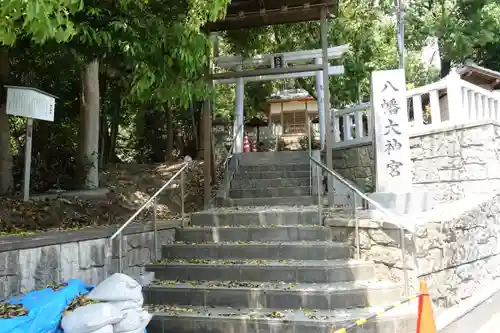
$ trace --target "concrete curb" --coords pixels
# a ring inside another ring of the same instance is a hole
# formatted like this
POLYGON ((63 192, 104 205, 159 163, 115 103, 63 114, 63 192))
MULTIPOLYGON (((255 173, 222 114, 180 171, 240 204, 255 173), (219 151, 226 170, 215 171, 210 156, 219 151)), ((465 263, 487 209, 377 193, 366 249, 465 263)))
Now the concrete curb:
MULTIPOLYGON (((500 281, 494 281, 491 285, 487 286, 484 290, 477 293, 473 296, 468 299, 463 301, 459 304, 445 311, 437 317, 436 324, 438 332, 443 332, 452 325, 457 322, 482 305, 498 293, 500 293, 500 281)), ((478 328, 478 321, 476 317, 473 320, 478 328)), ((492 312, 498 311, 498 309, 491 309, 492 312)), ((454 330, 450 330, 450 332, 455 332, 454 330)), ((463 322, 460 326, 464 326, 463 322)))

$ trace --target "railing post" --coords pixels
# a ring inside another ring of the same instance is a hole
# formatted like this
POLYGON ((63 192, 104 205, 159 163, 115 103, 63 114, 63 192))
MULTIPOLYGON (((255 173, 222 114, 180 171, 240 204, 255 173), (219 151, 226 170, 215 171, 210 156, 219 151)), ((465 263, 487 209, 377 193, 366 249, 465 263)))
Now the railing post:
POLYGON ((463 109, 464 102, 464 98, 467 98, 467 94, 464 95, 462 92, 461 82, 461 78, 459 74, 453 69, 452 69, 446 78, 447 95, 448 101, 448 106, 449 120, 458 123, 462 121, 465 117, 464 111, 469 111, 463 109))
POLYGON ((419 94, 412 96, 412 100, 414 120, 414 126, 417 127, 422 127, 424 124, 424 119, 422 105, 422 99, 420 94, 419 94))
POLYGON ((322 217, 322 198, 321 194, 323 185, 322 183, 322 179, 321 174, 322 176, 322 170, 320 166, 316 165, 317 181, 318 202, 318 213, 319 221, 321 225, 323 224, 322 217))
POLYGON ((359 110, 354 113, 355 119, 355 139, 359 140, 360 139, 364 137, 363 117, 363 110, 359 110))
POLYGON ((309 187, 311 197, 313 195, 312 184, 312 163, 311 158, 312 154, 311 131, 311 122, 309 118, 309 116, 307 120, 308 128, 308 140, 309 160, 309 178, 310 182, 309 187))
POLYGON ((409 297, 409 282, 408 269, 406 259, 406 253, 405 251, 406 247, 406 243, 404 229, 402 225, 400 223, 400 237, 402 256, 401 254, 402 260, 404 279, 404 287, 405 297, 409 297))
POLYGON ((118 237, 118 248, 119 246, 118 255, 118 269, 119 273, 122 273, 123 271, 122 252, 123 240, 123 233, 120 233, 118 237))
POLYGON ((352 199, 353 205, 353 217, 355 225, 355 237, 356 255, 356 259, 360 259, 361 258, 360 253, 360 244, 359 225, 359 221, 357 215, 357 204, 356 195, 355 191, 352 191, 352 195, 353 195, 352 199))
POLYGON ((181 226, 184 227, 184 218, 185 212, 184 189, 184 171, 182 171, 181 174, 181 182, 180 186, 181 194, 181 226))
POLYGON ((154 259, 157 260, 158 260, 158 248, 157 229, 157 197, 154 197, 153 204, 153 216, 152 220, 153 228, 153 237, 154 255, 154 259))

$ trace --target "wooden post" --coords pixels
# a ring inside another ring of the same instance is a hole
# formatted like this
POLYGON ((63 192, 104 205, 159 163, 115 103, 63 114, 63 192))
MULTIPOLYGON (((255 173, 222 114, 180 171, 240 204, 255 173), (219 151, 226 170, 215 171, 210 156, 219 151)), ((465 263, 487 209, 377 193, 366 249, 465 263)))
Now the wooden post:
POLYGON ((211 140, 210 136, 211 118, 211 109, 209 100, 205 100, 203 104, 203 123, 202 125, 204 129, 203 143, 204 169, 204 208, 206 209, 210 208, 211 192, 211 140))
MULTIPOLYGON (((327 12, 328 8, 326 6, 321 9, 321 38, 322 54, 323 76, 323 81, 324 107, 326 122, 326 166, 333 171, 332 136, 333 132, 332 119, 330 101, 329 85, 328 60, 328 29, 327 12)), ((328 177, 328 201, 329 205, 334 205, 333 178, 330 174, 328 177)))

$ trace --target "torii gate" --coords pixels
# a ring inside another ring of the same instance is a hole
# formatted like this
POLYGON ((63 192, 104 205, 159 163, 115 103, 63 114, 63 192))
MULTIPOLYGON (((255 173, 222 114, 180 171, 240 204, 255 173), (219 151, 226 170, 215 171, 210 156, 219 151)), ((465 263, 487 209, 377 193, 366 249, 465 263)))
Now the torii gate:
MULTIPOLYGON (((234 124, 234 132, 236 136, 234 152, 240 154, 243 150, 244 97, 244 83, 249 82, 304 77, 316 76, 316 87, 319 116, 319 120, 321 149, 324 150, 325 138, 325 122, 323 80, 321 71, 309 71, 305 72, 301 72, 282 74, 274 74, 246 77, 219 79, 213 80, 214 84, 236 84, 234 124)), ((272 54, 259 55, 249 59, 244 59, 240 56, 224 56, 214 58, 214 62, 218 67, 235 71, 240 71, 246 66, 267 65, 271 68, 279 68, 293 67, 299 65, 303 65, 311 62, 322 65, 322 49, 316 49, 310 50, 272 54), (277 67, 276 63, 283 66, 277 67)), ((328 60, 339 58, 349 50, 350 46, 347 44, 328 48, 328 60)), ((340 75, 344 73, 344 66, 332 66, 328 65, 328 76, 335 75, 340 75)))
MULTIPOLYGON (((242 109, 244 86, 243 78, 275 75, 280 76, 297 73, 311 73, 322 72, 322 82, 327 82, 330 74, 330 67, 328 63, 329 55, 327 36, 328 32, 327 23, 329 11, 334 13, 338 12, 338 0, 232 0, 227 9, 227 14, 225 18, 216 22, 207 24, 205 28, 209 33, 227 30, 246 29, 253 27, 320 20, 321 24, 321 57, 309 55, 309 59, 321 59, 321 63, 288 67, 283 66, 286 61, 284 55, 271 55, 272 63, 271 68, 252 70, 237 70, 214 74, 212 65, 212 72, 207 78, 210 84, 220 83, 227 79, 236 80, 237 87, 237 105, 238 115, 242 115, 242 109)), ((332 150, 329 148, 332 141, 332 125, 330 113, 330 100, 329 89, 323 89, 323 106, 324 122, 326 129, 326 152, 327 166, 333 170, 332 150)), ((211 144, 210 140, 205 140, 203 145, 204 153, 204 205, 206 209, 210 206, 211 196, 210 172, 211 166, 211 144)), ((203 126, 205 134, 211 132, 212 103, 208 101, 204 105, 203 126)), ((333 190, 329 194, 329 202, 333 205, 333 190)), ((333 179, 329 176, 328 184, 333 184, 333 179)), ((239 59, 238 64, 243 66, 242 59, 239 59)), ((238 117, 238 122, 242 122, 242 117, 238 117)), ((290 60, 292 64, 294 60, 290 60)), ((231 66, 227 68, 235 68, 231 66)))

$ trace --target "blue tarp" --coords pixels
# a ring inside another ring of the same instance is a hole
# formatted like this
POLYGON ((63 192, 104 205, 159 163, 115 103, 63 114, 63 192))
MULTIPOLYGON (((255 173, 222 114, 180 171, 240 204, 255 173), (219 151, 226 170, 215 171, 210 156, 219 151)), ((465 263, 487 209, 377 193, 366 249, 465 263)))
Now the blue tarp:
POLYGON ((37 291, 30 292, 22 296, 16 296, 7 301, 7 303, 14 304, 22 304, 28 311, 28 315, 7 319, 0 319, 0 333, 63 333, 59 326, 63 312, 66 308, 77 296, 88 293, 92 287, 77 279, 72 279, 67 282, 67 286, 55 291, 49 288, 37 291))

